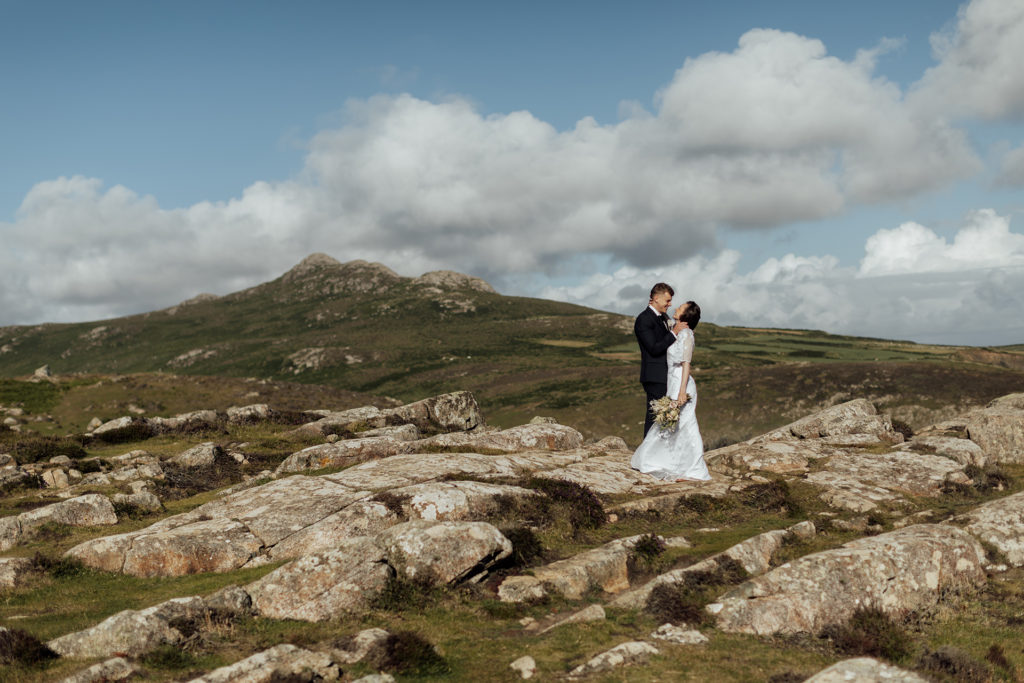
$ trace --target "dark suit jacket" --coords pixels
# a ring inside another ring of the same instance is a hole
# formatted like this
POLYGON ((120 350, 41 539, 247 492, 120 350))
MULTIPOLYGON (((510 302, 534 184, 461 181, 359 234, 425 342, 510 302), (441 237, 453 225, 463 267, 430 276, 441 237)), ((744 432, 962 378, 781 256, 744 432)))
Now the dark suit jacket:
POLYGON ((666 328, 662 320, 651 308, 647 307, 637 317, 633 328, 641 351, 641 365, 640 382, 650 382, 667 383, 667 367, 666 352, 669 346, 676 341, 676 336, 666 328))

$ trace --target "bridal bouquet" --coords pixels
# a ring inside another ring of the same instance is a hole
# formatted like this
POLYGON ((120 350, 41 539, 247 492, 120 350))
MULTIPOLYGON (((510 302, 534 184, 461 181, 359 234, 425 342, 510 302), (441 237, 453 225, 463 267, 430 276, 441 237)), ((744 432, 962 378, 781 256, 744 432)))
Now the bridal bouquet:
POLYGON ((650 401, 650 406, 654 416, 654 422, 663 430, 673 430, 677 427, 682 407, 691 397, 686 393, 684 402, 678 402, 674 401, 667 396, 650 401))

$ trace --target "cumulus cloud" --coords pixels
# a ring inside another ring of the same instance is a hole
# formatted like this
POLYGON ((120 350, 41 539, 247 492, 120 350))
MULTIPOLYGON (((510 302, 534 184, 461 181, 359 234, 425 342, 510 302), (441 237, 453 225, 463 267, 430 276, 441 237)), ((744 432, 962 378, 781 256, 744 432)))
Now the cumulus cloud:
POLYGON ((611 278, 615 293, 662 269, 693 269, 748 290, 750 305, 732 304, 736 315, 752 315, 767 323, 822 326, 816 291, 830 288, 829 278, 849 279, 830 257, 786 256, 740 276, 730 251, 713 256, 721 228, 760 229, 838 215, 848 204, 905 198, 975 172, 979 165, 962 132, 906 103, 898 86, 875 74, 875 63, 891 45, 887 41, 846 61, 830 56, 821 41, 781 31, 758 29, 744 34, 733 52, 704 54, 687 60, 655 98, 651 111, 634 104, 623 108, 623 120, 605 126, 588 117, 561 131, 526 111, 485 116, 467 99, 454 97, 433 103, 404 94, 348 103, 339 126, 312 137, 303 173, 289 182, 255 182, 238 198, 170 211, 118 184, 108 189, 97 179, 73 177, 39 183, 26 197, 14 222, 0 225, 6 249, 0 256, 0 302, 5 323, 84 319, 142 311, 169 305, 202 291, 223 293, 272 278, 312 251, 380 261, 407 276, 438 268, 461 270, 501 282, 556 273, 571 259, 598 257, 628 266, 611 278), (792 298, 786 287, 802 294, 779 309, 752 292, 775 291, 778 299, 792 298), (645 274, 619 283, 627 272, 645 274))
POLYGON ((949 31, 932 35, 932 49, 938 63, 927 71, 913 89, 910 99, 911 106, 919 110, 947 112, 955 116, 975 116, 991 120, 1002 119, 1021 120, 1024 116, 1024 71, 1019 67, 1024 61, 1024 4, 1015 1, 997 0, 974 0, 960 8, 955 26, 949 31))
POLYGON ((545 288, 543 296, 628 313, 641 311, 652 283, 665 280, 676 288, 676 301, 698 300, 708 321, 729 325, 822 329, 837 333, 958 344, 1017 344, 1024 336, 1024 321, 1006 318, 1009 311, 1024 311, 1024 234, 1010 232, 1008 220, 986 209, 972 215, 950 243, 925 226, 909 223, 894 229, 878 231, 867 240, 860 267, 844 267, 833 256, 771 258, 749 272, 740 271, 740 253, 728 249, 712 258, 697 256, 668 268, 646 269, 625 266, 610 274, 594 275, 577 286, 545 288))
POLYGON ((1019 147, 1006 153, 1003 158, 996 182, 1001 186, 1020 187, 1024 187, 1024 147, 1019 147))

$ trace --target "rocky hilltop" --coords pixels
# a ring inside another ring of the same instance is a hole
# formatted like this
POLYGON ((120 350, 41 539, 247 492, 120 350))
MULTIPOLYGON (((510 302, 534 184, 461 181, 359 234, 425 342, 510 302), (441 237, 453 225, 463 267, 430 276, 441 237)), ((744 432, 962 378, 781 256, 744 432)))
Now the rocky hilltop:
POLYGON ((742 442, 706 453, 713 481, 665 483, 629 469, 630 450, 619 436, 590 439, 548 417, 503 429, 490 426, 472 393, 450 392, 404 405, 282 412, 264 403, 157 418, 130 414, 96 425, 75 440, 1 441, 0 591, 0 657, 21 680, 115 681, 139 675, 160 681, 391 680, 393 676, 437 675, 459 680, 571 679, 714 680, 963 680, 1016 679, 1024 668, 1015 632, 1024 614, 1024 394, 1010 394, 939 423, 911 431, 861 398, 843 402, 742 442))

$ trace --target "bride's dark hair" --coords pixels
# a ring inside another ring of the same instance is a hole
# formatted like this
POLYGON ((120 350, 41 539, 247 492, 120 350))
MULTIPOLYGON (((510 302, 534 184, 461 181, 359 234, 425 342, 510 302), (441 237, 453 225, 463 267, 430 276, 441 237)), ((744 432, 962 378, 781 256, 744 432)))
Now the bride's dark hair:
POLYGON ((698 304, 693 301, 686 301, 683 311, 679 315, 679 319, 688 324, 689 329, 694 330, 697 326, 701 317, 701 310, 698 304))

